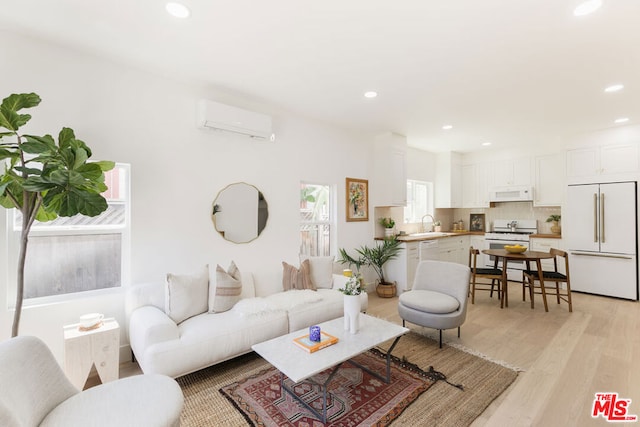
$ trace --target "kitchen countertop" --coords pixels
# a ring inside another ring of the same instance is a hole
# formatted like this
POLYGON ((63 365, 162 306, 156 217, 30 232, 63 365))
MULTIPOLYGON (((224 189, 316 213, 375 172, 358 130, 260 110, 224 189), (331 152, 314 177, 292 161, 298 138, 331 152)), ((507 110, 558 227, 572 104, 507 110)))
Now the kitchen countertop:
MULTIPOLYGON (((397 240, 403 242, 409 242, 439 239, 462 235, 477 235, 484 236, 485 232, 471 231, 458 231, 456 232, 444 232, 443 231, 444 235, 430 236, 421 236, 399 235, 397 236, 397 240)), ((384 237, 376 237, 375 240, 384 240, 384 237)))

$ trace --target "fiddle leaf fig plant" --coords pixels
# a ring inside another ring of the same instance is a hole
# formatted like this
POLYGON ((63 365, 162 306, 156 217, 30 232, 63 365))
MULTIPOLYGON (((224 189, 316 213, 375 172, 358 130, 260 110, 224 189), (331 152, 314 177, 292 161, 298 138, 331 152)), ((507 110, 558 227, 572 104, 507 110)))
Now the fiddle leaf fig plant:
POLYGON ((113 169, 115 162, 108 161, 88 162, 93 153, 84 142, 76 138, 73 129, 63 128, 59 133, 57 143, 51 135, 38 136, 20 133, 20 128, 29 122, 31 115, 20 113, 24 109, 36 107, 42 101, 36 93, 11 94, 0 103, 0 167, 4 162, 4 169, 0 177, 0 205, 8 209, 15 208, 21 212, 22 218, 20 246, 17 271, 16 303, 12 329, 12 338, 18 335, 24 291, 24 274, 29 232, 35 220, 43 222, 50 221, 60 216, 67 217, 76 215, 97 216, 108 208, 107 201, 101 194, 106 190, 104 172, 113 169))

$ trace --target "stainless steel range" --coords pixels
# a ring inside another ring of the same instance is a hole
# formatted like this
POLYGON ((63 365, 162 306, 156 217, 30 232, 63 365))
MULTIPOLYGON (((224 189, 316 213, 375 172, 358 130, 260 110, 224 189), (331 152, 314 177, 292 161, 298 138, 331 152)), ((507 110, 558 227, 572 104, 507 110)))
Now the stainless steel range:
MULTIPOLYGON (((493 227, 493 231, 485 233, 485 249, 501 249, 506 245, 513 245, 518 244, 522 246, 529 247, 529 235, 537 233, 537 220, 494 220, 493 227)), ((522 281, 522 271, 526 266, 524 261, 521 262, 509 261, 507 274, 509 280, 522 281)), ((484 256, 484 265, 488 267, 493 267, 495 261, 494 257, 484 256)))

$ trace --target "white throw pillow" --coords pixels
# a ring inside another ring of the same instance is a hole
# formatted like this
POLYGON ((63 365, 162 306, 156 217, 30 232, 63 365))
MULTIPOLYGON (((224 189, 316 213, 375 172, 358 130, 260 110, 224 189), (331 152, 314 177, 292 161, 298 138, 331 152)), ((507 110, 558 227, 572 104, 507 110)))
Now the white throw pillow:
POLYGON ((230 310, 240 299, 242 288, 242 281, 240 272, 233 261, 226 272, 219 264, 216 268, 216 280, 215 289, 212 288, 209 293, 209 313, 218 313, 230 310))
POLYGON ((174 322, 179 323, 189 318, 207 311, 208 305, 209 273, 207 264, 203 271, 198 276, 167 274, 166 278, 165 297, 165 312, 174 322))
POLYGON ((334 256, 313 257, 301 256, 300 261, 302 262, 307 259, 309 260, 310 272, 311 281, 316 288, 330 289, 332 288, 334 256))

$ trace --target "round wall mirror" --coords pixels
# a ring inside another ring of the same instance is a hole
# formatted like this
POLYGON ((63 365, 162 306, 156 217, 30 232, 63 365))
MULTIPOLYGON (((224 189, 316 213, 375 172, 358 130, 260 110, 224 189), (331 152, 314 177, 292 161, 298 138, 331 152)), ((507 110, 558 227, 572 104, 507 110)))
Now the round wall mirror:
POLYGON ((268 217, 268 205, 263 195, 255 186, 241 182, 231 184, 220 191, 213 203, 212 212, 212 220, 217 231, 227 240, 236 243, 247 243, 257 238, 265 228, 268 217))

